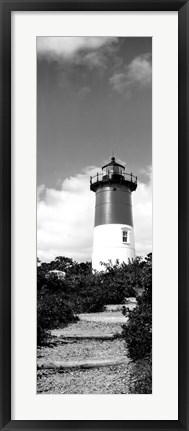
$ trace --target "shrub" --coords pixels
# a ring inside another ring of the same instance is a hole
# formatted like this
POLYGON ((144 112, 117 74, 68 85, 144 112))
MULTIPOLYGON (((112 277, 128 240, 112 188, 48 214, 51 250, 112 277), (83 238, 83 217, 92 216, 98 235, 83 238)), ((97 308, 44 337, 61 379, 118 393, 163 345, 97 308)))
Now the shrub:
POLYGON ((135 360, 145 358, 151 354, 152 344, 152 309, 150 305, 143 303, 135 308, 135 309, 129 312, 129 321, 123 327, 123 335, 126 341, 127 346, 128 350, 128 355, 131 359, 135 360))
POLYGON ((45 329, 43 329, 38 323, 37 326, 37 346, 43 346, 48 345, 50 338, 50 332, 45 329))
POLYGON ((69 296, 74 312, 78 313, 103 311, 106 299, 103 290, 101 283, 100 276, 92 273, 86 274, 71 275, 64 281, 67 285, 67 289, 69 296))
POLYGON ((130 364, 131 368, 130 374, 129 377, 129 393, 134 394, 151 394, 152 392, 152 363, 150 358, 146 358, 146 359, 135 361, 137 362, 132 362, 132 364, 130 364))
POLYGON ((133 264, 119 264, 119 260, 114 266, 110 261, 107 265, 104 262, 103 266, 105 269, 105 271, 100 273, 101 275, 101 285, 105 299, 105 304, 121 304, 125 302, 125 298, 132 296, 136 296, 136 293, 133 287, 131 280, 130 273, 130 269, 133 268, 133 264))
MULTIPOLYGON (((39 264, 37 271, 38 305, 38 340, 48 338, 48 334, 44 332, 54 328, 62 326, 75 321, 74 313, 95 312, 103 311, 106 304, 120 304, 125 302, 125 298, 132 296, 136 296, 136 290, 145 286, 147 292, 147 263, 138 258, 128 264, 119 264, 119 262, 112 266, 111 262, 103 265, 106 270, 99 272, 93 272, 91 266, 91 262, 82 263, 78 263, 69 258, 59 256, 53 262, 39 264), (59 279, 57 275, 50 273, 53 270, 64 271, 65 275, 65 279, 59 279)), ((132 333, 126 335, 131 344, 132 333)), ((138 318, 136 313, 135 319, 138 318)))
POLYGON ((136 360, 151 356, 152 346, 152 262, 151 255, 148 255, 144 263, 142 271, 142 278, 143 282, 144 292, 141 297, 137 297, 138 304, 134 310, 130 311, 127 310, 123 313, 128 315, 129 319, 127 324, 123 325, 123 335, 125 339, 127 345, 128 351, 128 355, 131 359, 136 360))
POLYGON ((44 270, 38 269, 38 284, 37 307, 37 341, 38 345, 43 345, 47 343, 49 339, 50 334, 49 330, 55 328, 64 326, 68 324, 77 320, 73 313, 71 304, 68 302, 64 288, 64 284, 55 276, 53 275, 46 279, 44 270))

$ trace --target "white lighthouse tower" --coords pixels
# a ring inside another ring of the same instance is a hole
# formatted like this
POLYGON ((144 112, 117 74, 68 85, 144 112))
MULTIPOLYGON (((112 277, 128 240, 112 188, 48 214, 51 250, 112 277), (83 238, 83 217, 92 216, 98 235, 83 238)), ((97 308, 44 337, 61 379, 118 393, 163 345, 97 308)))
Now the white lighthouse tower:
POLYGON ((96 193, 95 219, 94 226, 93 248, 92 265, 93 269, 102 270, 103 268, 100 262, 104 262, 107 263, 110 259, 114 265, 118 258, 119 263, 126 262, 126 264, 130 258, 132 260, 135 256, 134 231, 133 227, 132 204, 131 196, 132 192, 136 190, 137 186, 137 178, 132 175, 125 172, 125 167, 115 161, 115 157, 112 157, 110 163, 102 167, 102 172, 90 178, 90 189, 96 193))

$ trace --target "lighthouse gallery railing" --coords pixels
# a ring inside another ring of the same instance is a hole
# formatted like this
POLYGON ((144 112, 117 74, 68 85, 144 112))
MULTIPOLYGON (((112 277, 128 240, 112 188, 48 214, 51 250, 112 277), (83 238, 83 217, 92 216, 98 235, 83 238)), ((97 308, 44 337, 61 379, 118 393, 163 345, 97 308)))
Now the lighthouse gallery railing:
POLYGON ((120 177, 120 182, 123 180, 125 180, 133 183, 137 185, 137 177, 135 176, 131 173, 122 172, 118 174, 119 173, 113 172, 108 172, 106 173, 98 173, 94 176, 91 176, 90 179, 90 183, 91 185, 97 182, 111 180, 116 177, 120 177))

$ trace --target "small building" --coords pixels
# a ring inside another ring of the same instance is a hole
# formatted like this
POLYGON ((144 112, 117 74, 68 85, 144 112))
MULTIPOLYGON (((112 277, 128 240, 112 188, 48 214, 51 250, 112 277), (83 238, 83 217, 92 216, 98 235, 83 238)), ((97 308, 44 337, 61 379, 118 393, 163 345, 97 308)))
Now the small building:
POLYGON ((54 275, 58 277, 58 279, 64 279, 66 275, 67 274, 63 271, 59 270, 52 270, 48 271, 47 277, 51 275, 54 275))

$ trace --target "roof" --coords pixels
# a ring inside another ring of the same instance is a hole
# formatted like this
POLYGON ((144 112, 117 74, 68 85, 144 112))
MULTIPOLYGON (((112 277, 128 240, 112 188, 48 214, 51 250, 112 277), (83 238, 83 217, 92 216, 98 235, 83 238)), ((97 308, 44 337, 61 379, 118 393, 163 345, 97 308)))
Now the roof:
POLYGON ((115 157, 111 157, 111 161, 107 164, 102 167, 102 169, 103 169, 108 166, 113 166, 111 165, 115 166, 118 166, 124 169, 125 169, 125 166, 124 166, 120 164, 115 161, 115 157))

